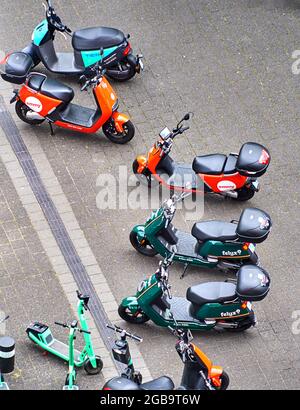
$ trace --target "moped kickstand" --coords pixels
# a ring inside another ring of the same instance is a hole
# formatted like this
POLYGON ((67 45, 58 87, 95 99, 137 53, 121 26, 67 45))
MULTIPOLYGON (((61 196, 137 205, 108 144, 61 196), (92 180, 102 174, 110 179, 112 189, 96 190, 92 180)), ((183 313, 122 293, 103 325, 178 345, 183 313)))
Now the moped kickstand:
POLYGON ((189 266, 189 265, 187 262, 184 266, 184 268, 183 272, 180 277, 180 279, 183 279, 185 276, 187 270, 189 266))

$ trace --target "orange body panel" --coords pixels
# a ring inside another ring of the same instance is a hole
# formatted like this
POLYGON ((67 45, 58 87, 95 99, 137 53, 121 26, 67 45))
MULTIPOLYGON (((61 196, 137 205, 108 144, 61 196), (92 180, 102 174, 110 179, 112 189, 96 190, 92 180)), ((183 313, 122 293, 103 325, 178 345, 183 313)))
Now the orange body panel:
MULTIPOLYGON (((123 130, 123 124, 130 120, 127 116, 116 111, 112 114, 112 108, 117 100, 117 96, 113 89, 104 76, 100 83, 95 87, 93 91, 95 98, 98 102, 98 104, 101 108, 102 114, 98 121, 89 128, 83 126, 61 121, 54 122, 55 125, 64 128, 84 133, 96 133, 111 117, 114 119, 117 131, 122 132, 123 130)), ((19 98, 34 111, 40 115, 45 117, 62 103, 62 101, 51 97, 46 96, 30 88, 26 85, 24 85, 19 92, 19 98)))
POLYGON ((203 363, 206 367, 208 371, 208 376, 211 380, 214 386, 218 388, 221 387, 221 377, 223 372, 223 368, 219 366, 213 366, 211 360, 201 351, 202 350, 192 343, 191 344, 193 348, 194 352, 203 363))
POLYGON ((244 186, 247 179, 247 177, 242 175, 237 172, 236 173, 228 175, 221 174, 219 175, 214 175, 198 174, 201 179, 215 192, 224 192, 229 190, 233 190, 241 188, 244 186))
POLYGON ((19 91, 19 96, 20 100, 26 104, 30 108, 41 116, 46 117, 49 113, 52 110, 59 106, 63 102, 61 101, 44 95, 30 88, 25 84, 19 91))
MULTIPOLYGON (((228 175, 221 174, 219 175, 214 175, 198 174, 198 177, 202 179, 205 184, 210 187, 213 191, 218 193, 223 192, 230 190, 235 190, 243 187, 246 183, 247 177, 240 174, 238 172, 228 175)), ((161 159, 160 155, 162 150, 155 144, 148 153, 147 159, 143 156, 139 156, 136 158, 139 164, 138 172, 141 173, 144 171, 145 167, 147 167, 153 176, 162 184, 167 186, 166 182, 156 173, 156 169, 161 159)), ((203 193, 202 191, 190 189, 183 189, 187 192, 192 192, 203 193)), ((183 191, 178 187, 171 187, 175 190, 183 191)))

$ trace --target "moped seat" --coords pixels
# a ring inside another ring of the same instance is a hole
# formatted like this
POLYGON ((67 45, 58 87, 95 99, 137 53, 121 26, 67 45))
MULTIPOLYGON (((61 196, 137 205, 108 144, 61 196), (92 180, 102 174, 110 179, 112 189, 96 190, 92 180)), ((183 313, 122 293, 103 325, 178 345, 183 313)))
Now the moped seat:
POLYGON ((198 305, 202 305, 206 303, 222 303, 235 300, 237 298, 236 291, 236 286, 234 283, 224 282, 209 282, 190 287, 187 290, 186 298, 192 303, 198 305))
POLYGON ((193 227, 191 232, 194 237, 199 241, 203 242, 208 240, 223 241, 228 241, 237 239, 236 229, 237 225, 236 224, 222 221, 205 221, 201 222, 195 223, 193 227))
POLYGON ((95 27, 91 28, 87 28, 79 30, 74 32, 72 39, 72 44, 74 49, 81 51, 96 50, 100 50, 101 47, 106 48, 116 46, 122 43, 125 39, 124 33, 117 29, 105 27, 95 27))
POLYGON ((195 158, 192 165, 194 172, 198 174, 204 174, 217 175, 221 174, 224 168, 226 160, 227 160, 227 156, 222 154, 210 154, 212 155, 199 156, 195 157, 195 158))
POLYGON ((161 376, 161 377, 154 379, 148 382, 144 383, 141 384, 140 387, 142 390, 173 390, 175 387, 173 381, 167 376, 161 376))
POLYGON ((56 80, 46 77, 40 74, 34 74, 29 77, 28 83, 28 87, 41 93, 47 96, 54 98, 58 100, 62 100, 63 102, 68 103, 74 98, 74 93, 73 89, 56 80))

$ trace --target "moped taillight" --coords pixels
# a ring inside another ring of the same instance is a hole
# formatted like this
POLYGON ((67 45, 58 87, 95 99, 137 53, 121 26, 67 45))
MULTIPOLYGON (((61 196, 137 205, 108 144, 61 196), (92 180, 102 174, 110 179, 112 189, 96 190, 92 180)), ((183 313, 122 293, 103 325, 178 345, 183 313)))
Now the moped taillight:
POLYGON ((131 49, 131 46, 129 42, 128 43, 128 44, 123 53, 124 56, 126 56, 130 53, 131 49))
POLYGON ((259 159, 259 163, 263 165, 267 165, 269 163, 270 157, 270 156, 266 150, 262 150, 262 153, 259 159))

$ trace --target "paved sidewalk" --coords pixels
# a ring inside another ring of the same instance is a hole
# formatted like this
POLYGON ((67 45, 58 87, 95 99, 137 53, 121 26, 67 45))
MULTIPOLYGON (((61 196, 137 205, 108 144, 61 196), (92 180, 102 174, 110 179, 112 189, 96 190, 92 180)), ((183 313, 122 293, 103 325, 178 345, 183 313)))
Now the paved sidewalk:
MULTIPOLYGON (((186 110, 195 112, 190 131, 176 140, 173 155, 176 159, 188 161, 198 154, 237 151, 242 143, 251 140, 265 144, 271 149, 272 163, 266 175, 261 178, 262 189, 248 204, 267 210, 272 216, 274 225, 271 235, 258 249, 262 265, 272 274, 272 289, 265 301, 254 304, 258 319, 258 327, 240 335, 209 333, 195 334, 195 340, 212 359, 227 370, 231 378, 231 388, 273 389, 300 388, 300 336, 292 333, 292 312, 299 309, 300 296, 298 243, 300 194, 297 182, 299 177, 299 76, 291 74, 292 52, 300 47, 300 6, 298 1, 272 0, 163 0, 101 0, 82 0, 66 1, 54 0, 57 10, 63 21, 74 29, 101 24, 118 27, 132 34, 131 41, 135 50, 145 53, 145 73, 126 84, 114 84, 120 99, 120 109, 130 114, 137 130, 136 137, 126 146, 114 146, 100 133, 96 136, 83 136, 58 129, 52 138, 46 125, 34 128, 18 123, 22 135, 33 157, 37 148, 37 162, 42 173, 45 157, 49 162, 44 173, 51 172, 49 182, 55 176, 86 240, 117 303, 126 295, 134 293, 138 283, 156 269, 159 260, 140 257, 131 247, 127 236, 132 226, 145 220, 150 211, 132 210, 98 210, 95 201, 100 188, 96 186, 97 177, 105 172, 117 175, 119 164, 130 166, 135 155, 147 151, 164 125, 172 126, 186 110)), ((157 377, 166 371, 179 384, 182 367, 174 349, 174 338, 165 330, 149 324, 141 327, 127 326, 145 338, 140 348, 152 375, 157 377)), ((43 18, 43 11, 39 0, 33 1, 30 9, 23 1, 13 0, 0 17, 0 49, 9 50, 22 48, 30 38, 33 25, 43 18), (18 31, 7 30, 7 20, 23 28, 24 34, 21 38, 18 31)), ((191 270, 184 280, 178 280, 182 268, 178 265, 172 268, 171 279, 174 294, 184 295, 188 286, 207 280, 223 280, 225 276, 209 271, 191 270)), ((205 218, 236 219, 245 205, 213 198, 205 201, 205 218)), ((5 177, 3 199, 16 213, 16 224, 23 223, 24 211, 9 180, 5 177), (20 204, 16 207, 9 201, 15 201, 20 204)), ((89 94, 80 93, 76 81, 60 78, 76 89, 76 101, 91 107, 89 94)), ((12 272, 30 271, 27 256, 21 264, 11 256, 12 272)), ((27 309, 31 309, 31 299, 27 293, 23 299, 10 296, 10 306, 25 299, 27 309)), ((178 213, 175 223, 180 228, 188 229, 192 226, 178 213)), ((36 267, 38 271, 54 271, 47 258, 48 268, 39 260, 36 267)), ((56 279, 59 290, 50 295, 60 294, 58 302, 68 304, 56 279)), ((68 42, 59 40, 60 49, 68 50, 68 42)), ((4 233, 4 258, 9 248, 4 233)), ((53 308, 46 317, 48 322, 53 321, 53 308)), ((58 384, 64 379, 58 370, 58 384)), ((57 312, 68 312, 63 306, 57 312)), ((34 366, 38 367, 39 361, 34 358, 34 366)), ((5 206, 0 212, 6 215, 5 206)))

